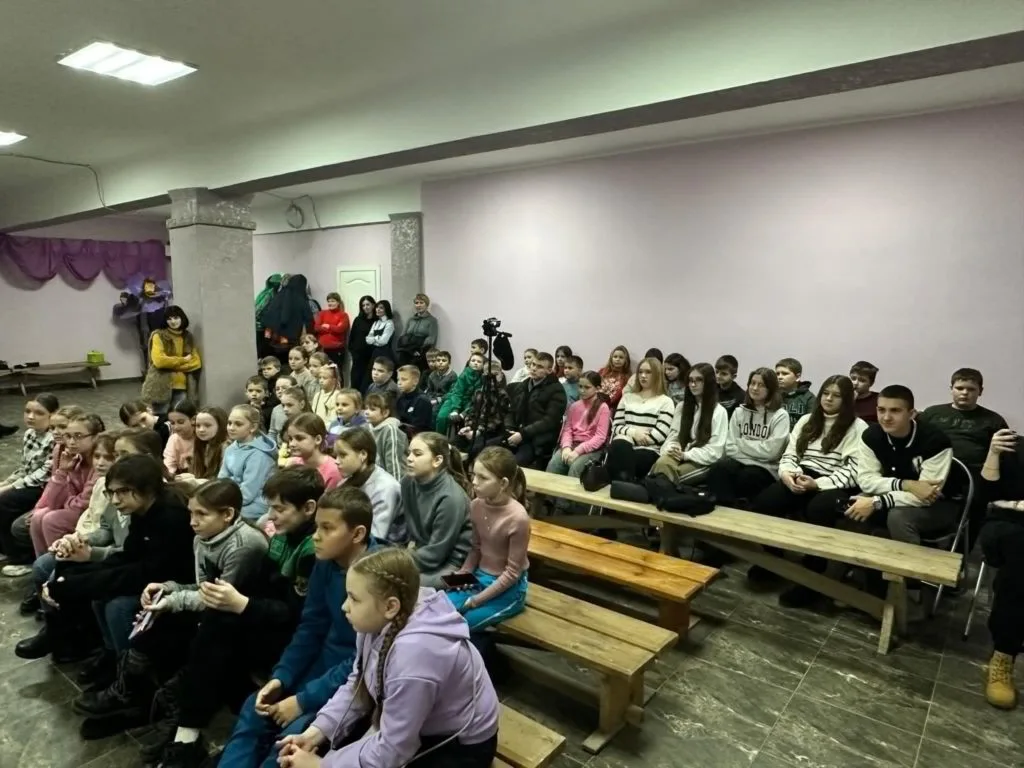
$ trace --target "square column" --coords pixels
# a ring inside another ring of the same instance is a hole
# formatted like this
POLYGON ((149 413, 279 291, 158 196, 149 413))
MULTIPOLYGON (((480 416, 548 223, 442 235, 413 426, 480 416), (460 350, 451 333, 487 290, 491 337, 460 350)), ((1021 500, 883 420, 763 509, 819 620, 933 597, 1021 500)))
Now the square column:
POLYGON ((205 188, 170 190, 172 205, 167 225, 170 235, 171 271, 175 302, 188 314, 203 362, 199 385, 199 396, 202 404, 228 408, 244 400, 245 379, 257 371, 253 278, 252 234, 256 226, 250 213, 251 195, 225 199, 205 188))
POLYGON ((402 333, 401 318, 411 316, 413 309, 413 298, 423 291, 423 259, 422 214, 418 212, 390 214, 390 255, 392 288, 390 300, 396 313, 396 337, 402 333))

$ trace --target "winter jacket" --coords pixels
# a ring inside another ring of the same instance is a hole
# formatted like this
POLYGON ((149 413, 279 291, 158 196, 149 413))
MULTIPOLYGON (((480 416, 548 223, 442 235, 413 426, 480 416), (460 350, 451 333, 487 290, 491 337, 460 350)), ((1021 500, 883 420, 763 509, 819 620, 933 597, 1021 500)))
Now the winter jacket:
POLYGON ((529 380, 509 387, 509 394, 511 407, 505 420, 507 429, 513 432, 520 432, 524 441, 532 444, 537 452, 552 450, 557 440, 567 405, 565 391, 558 379, 552 373, 540 381, 529 380))
POLYGON ((857 488, 858 456, 860 451, 861 435, 868 425, 860 419, 855 419, 838 444, 827 453, 822 450, 822 438, 829 434, 836 420, 836 416, 826 416, 822 435, 808 443, 802 456, 797 455, 797 446, 799 438, 809 423, 811 417, 810 413, 800 418, 790 436, 788 445, 779 464, 779 472, 797 475, 807 472, 814 473, 819 491, 857 488))
POLYGON ((425 392, 432 402, 438 403, 443 400, 454 385, 458 376, 454 370, 450 368, 442 373, 436 370, 431 372, 427 378, 425 392))
POLYGON ((277 448, 270 438, 261 433, 248 442, 242 443, 235 441, 229 444, 225 451, 218 477, 230 479, 238 485, 242 492, 243 504, 241 516, 249 520, 258 520, 267 510, 267 503, 262 494, 263 485, 277 466, 277 448))
POLYGON ((428 311, 414 313, 404 324, 404 332, 398 339, 396 347, 399 351, 410 353, 422 352, 436 345, 438 334, 438 323, 436 318, 428 311))
POLYGON ((416 606, 404 627, 397 634, 386 657, 382 693, 378 688, 380 656, 387 628, 376 634, 358 636, 355 649, 361 661, 358 667, 370 697, 360 698, 355 695, 360 682, 354 670, 318 714, 312 724, 323 733, 333 748, 347 738, 358 721, 372 713, 371 701, 387 701, 379 728, 371 729, 355 742, 328 752, 321 762, 322 768, 364 768, 368 766, 403 766, 413 760, 425 736, 443 737, 458 734, 459 742, 469 745, 483 743, 496 735, 500 711, 497 696, 480 655, 469 639, 468 625, 444 593, 422 588, 416 606))
POLYGON ((471 404, 464 414, 465 420, 465 426, 481 430, 481 435, 492 436, 503 435, 508 417, 511 410, 511 403, 507 387, 500 385, 495 385, 489 395, 484 387, 477 390, 473 395, 471 404))
POLYGON ((336 350, 343 349, 347 341, 350 327, 350 319, 348 313, 341 309, 335 310, 325 309, 317 313, 314 322, 315 333, 320 347, 325 350, 336 350))

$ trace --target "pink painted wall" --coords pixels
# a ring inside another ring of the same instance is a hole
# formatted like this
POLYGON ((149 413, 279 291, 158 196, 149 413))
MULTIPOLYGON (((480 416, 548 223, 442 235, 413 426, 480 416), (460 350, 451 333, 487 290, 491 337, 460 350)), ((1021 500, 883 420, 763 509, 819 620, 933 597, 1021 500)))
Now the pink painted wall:
POLYGON ((264 286, 267 277, 275 272, 304 274, 308 279, 315 298, 323 304, 327 292, 337 290, 337 270, 341 268, 377 267, 380 271, 382 289, 380 298, 389 298, 391 290, 390 251, 390 226, 387 222, 329 229, 258 235, 254 237, 253 251, 254 267, 254 290, 258 293, 264 286))
POLYGON ((987 376, 983 401, 1020 425, 1024 412, 1024 102, 1000 106, 664 149, 423 185, 426 284, 440 319, 442 341, 461 361, 484 316, 502 317, 517 349, 570 344, 593 369, 603 364, 611 347, 621 342, 638 355, 651 346, 684 353, 693 363, 730 352, 739 358, 742 374, 787 355, 799 358, 814 383, 864 357, 881 367, 879 384, 902 382, 912 387, 922 404, 948 400, 948 375, 959 366, 977 367, 987 376))
MULTIPOLYGON (((6 259, 0 259, 0 305, 5 321, 11 323, 0 344, 0 357, 12 364, 30 361, 53 363, 84 359, 86 352, 94 349, 103 351, 110 366, 101 372, 104 379, 136 377, 141 373, 141 358, 137 350, 137 337, 129 328, 112 322, 112 306, 117 303, 120 291, 101 274, 91 283, 80 283, 62 272, 50 281, 41 284, 28 279, 6 259)), ((112 216, 18 233, 22 236, 128 241, 167 240, 167 232, 163 221, 131 217, 112 216)))

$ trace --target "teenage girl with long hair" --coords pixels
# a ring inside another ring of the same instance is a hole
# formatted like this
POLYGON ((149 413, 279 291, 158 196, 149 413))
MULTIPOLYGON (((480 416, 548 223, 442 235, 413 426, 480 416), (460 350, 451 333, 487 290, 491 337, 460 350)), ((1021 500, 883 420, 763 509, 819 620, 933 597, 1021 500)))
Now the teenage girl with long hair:
POLYGON ((560 378, 564 376, 564 369, 567 362, 574 354, 572 348, 567 345, 561 345, 556 348, 554 355, 555 364, 554 371, 554 375, 560 378))
POLYGON ((670 431, 675 411, 674 403, 665 391, 665 381, 661 364, 655 357, 642 359, 637 369, 637 391, 624 394, 614 414, 612 426, 613 437, 608 450, 607 470, 612 481, 636 482, 647 475, 659 457, 659 452, 670 431))
POLYGON ((375 351, 367 342, 372 325, 376 319, 375 310, 377 303, 373 296, 365 295, 359 299, 359 310, 352 322, 349 337, 348 349, 351 356, 352 367, 351 372, 351 386, 364 394, 370 381, 370 370, 375 351))
POLYGON ((469 640, 469 628, 444 594, 422 590, 416 562, 405 549, 383 549, 366 555, 351 567, 347 576, 347 597, 343 609, 357 635, 356 663, 346 683, 319 712, 312 725, 300 735, 286 737, 280 744, 280 765, 292 768, 312 768, 322 763, 315 755, 318 748, 330 745, 324 765, 401 766, 411 764, 419 768, 490 768, 496 754, 499 709, 497 697, 480 655, 469 640))
POLYGON ((469 482, 464 471, 460 454, 443 436, 435 432, 424 432, 415 436, 411 442, 406 462, 407 474, 401 479, 402 508, 411 551, 425 585, 437 588, 442 585, 441 577, 452 572, 462 565, 469 550, 471 534, 469 520, 469 482))
POLYGON ((611 423, 611 411, 606 396, 600 391, 601 375, 594 371, 583 372, 578 384, 580 399, 569 406, 563 424, 558 444, 546 468, 547 472, 579 478, 590 464, 603 458, 611 423))
POLYGON ((757 368, 749 375, 745 400, 731 416, 725 456, 713 465, 708 474, 707 483, 718 503, 727 506, 734 505, 740 500, 751 501, 778 478, 779 461, 789 439, 789 417, 782 405, 782 397, 774 370, 767 368, 757 368))
MULTIPOLYGON (((857 460, 862 433, 867 427, 867 423, 858 418, 855 388, 850 378, 843 375, 833 375, 826 379, 820 389, 812 412, 801 417, 794 427, 779 465, 779 480, 760 493, 753 503, 754 511, 774 516, 785 517, 831 527, 842 516, 836 505, 857 492, 857 460)), ((807 587, 796 585, 779 595, 780 604, 789 607, 806 607, 818 599, 818 594, 807 587)), ((822 558, 804 557, 804 566, 823 573, 827 564, 822 558)))
POLYGON ((198 411, 196 406, 190 399, 184 398, 172 404, 167 415, 167 421, 171 433, 163 453, 163 463, 173 477, 190 471, 195 448, 195 421, 198 411))
POLYGON ((203 407, 197 411, 195 419, 195 440, 193 452, 191 472, 178 476, 182 481, 204 482, 216 477, 220 471, 225 450, 229 440, 227 430, 228 413, 217 406, 203 407))
POLYGON ((478 589, 450 592, 449 597, 457 610, 463 614, 472 632, 498 623, 523 611, 526 603, 530 520, 526 507, 526 479, 513 454, 507 448, 492 446, 483 449, 474 461, 473 486, 475 497, 470 505, 470 520, 472 528, 471 547, 467 558, 457 573, 474 574, 478 583, 478 589))
POLYGON ((602 380, 601 391, 608 399, 609 404, 612 409, 617 407, 622 396, 623 391, 632 373, 632 368, 628 349, 622 345, 618 345, 611 351, 606 366, 599 371, 602 380))
POLYGON ((377 465, 377 447, 375 438, 367 427, 354 427, 339 435, 333 445, 338 467, 344 476, 344 486, 361 489, 369 498, 373 508, 373 522, 370 533, 377 540, 404 546, 407 540, 401 506, 401 485, 391 474, 377 465))
POLYGON ((675 494, 679 485, 699 483, 706 476, 711 465, 723 457, 727 441, 729 418, 724 408, 717 403, 717 391, 714 368, 708 363, 698 363, 689 369, 687 376, 687 390, 681 405, 677 407, 669 436, 660 450, 660 457, 651 470, 646 486, 654 504, 660 505, 670 496, 675 494))

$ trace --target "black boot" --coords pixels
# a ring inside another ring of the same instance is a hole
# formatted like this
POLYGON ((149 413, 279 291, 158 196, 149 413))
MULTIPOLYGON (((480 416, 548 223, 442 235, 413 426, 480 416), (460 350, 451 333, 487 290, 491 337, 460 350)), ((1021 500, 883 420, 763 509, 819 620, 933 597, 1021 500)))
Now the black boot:
POLYGON ((102 691, 82 693, 73 703, 72 707, 75 712, 94 719, 147 717, 154 690, 148 659, 136 651, 130 650, 121 654, 118 660, 117 675, 113 683, 102 691))
POLYGON ((117 658, 115 653, 103 647, 83 667, 76 677, 76 682, 83 690, 92 692, 102 690, 108 687, 115 680, 117 669, 117 658))
POLYGON ((36 635, 25 639, 18 642, 15 647, 15 655, 20 658, 25 659, 37 659, 42 658, 50 654, 52 646, 48 626, 44 625, 36 635))
POLYGON ((156 720, 152 728, 143 736, 136 737, 140 743, 140 755, 145 763, 166 763, 165 749, 173 740, 177 730, 180 713, 178 690, 180 676, 175 675, 156 692, 153 702, 153 716, 156 720))
POLYGON ((19 608, 19 614, 23 616, 30 616, 37 612, 41 606, 39 594, 37 590, 33 588, 20 603, 19 608))
POLYGON ((167 745, 162 754, 159 765, 163 768, 202 768, 208 764, 209 755, 207 744, 201 736, 197 741, 189 743, 173 742, 167 745))
MULTIPOLYGON (((51 611, 45 611, 44 619, 50 639, 50 650, 55 664, 66 664, 75 663, 88 658, 93 653, 95 634, 87 629, 80 620, 76 620, 76 613, 72 611, 51 611)), ((95 621, 90 615, 89 620, 95 626, 95 621)))

